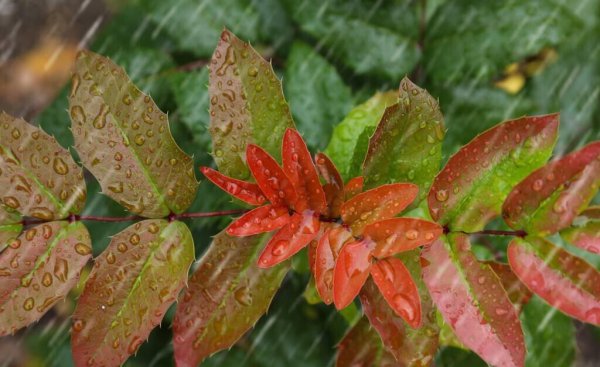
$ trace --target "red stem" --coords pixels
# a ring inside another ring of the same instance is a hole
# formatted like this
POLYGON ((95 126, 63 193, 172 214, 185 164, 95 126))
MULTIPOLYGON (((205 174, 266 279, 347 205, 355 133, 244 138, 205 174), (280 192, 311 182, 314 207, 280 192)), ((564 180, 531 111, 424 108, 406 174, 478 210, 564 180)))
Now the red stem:
POLYGON ((473 232, 458 231, 454 231, 470 235, 486 235, 505 236, 509 236, 524 237, 528 234, 525 231, 521 230, 514 231, 504 230, 493 230, 489 229, 491 230, 485 230, 473 232))
POLYGON ((185 213, 178 215, 175 216, 176 219, 189 218, 196 218, 213 217, 230 215, 234 215, 246 213, 249 210, 245 209, 233 209, 235 210, 230 210, 211 212, 188 213, 185 213))

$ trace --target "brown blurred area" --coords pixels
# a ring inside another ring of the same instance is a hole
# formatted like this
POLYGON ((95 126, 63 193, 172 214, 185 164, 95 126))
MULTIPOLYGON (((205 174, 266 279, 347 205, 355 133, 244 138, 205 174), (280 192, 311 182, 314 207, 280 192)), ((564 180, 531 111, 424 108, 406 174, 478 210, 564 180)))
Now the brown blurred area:
POLYGON ((109 17, 109 10, 104 0, 0 0, 0 109, 13 115, 31 119, 46 107, 55 97, 61 88, 68 80, 76 53, 79 48, 85 47, 109 17))

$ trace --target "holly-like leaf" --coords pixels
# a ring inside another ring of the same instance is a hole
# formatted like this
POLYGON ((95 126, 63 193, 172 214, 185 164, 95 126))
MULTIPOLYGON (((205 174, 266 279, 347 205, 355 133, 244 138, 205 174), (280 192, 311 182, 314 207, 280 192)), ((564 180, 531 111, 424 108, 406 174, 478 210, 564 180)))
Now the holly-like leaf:
POLYGON ((22 218, 17 212, 10 208, 6 207, 0 203, 0 253, 6 247, 9 241, 18 236, 21 232, 23 227, 22 222, 22 218))
POLYGON ((197 186, 192 159, 177 146, 170 132, 166 114, 160 111, 151 98, 140 91, 130 80, 123 69, 104 57, 83 50, 78 56, 69 99, 75 146, 84 164, 98 180, 104 193, 118 202, 131 212, 147 217, 163 217, 172 212, 181 213, 189 207, 195 197, 197 186))
POLYGON ((328 213, 326 213, 329 217, 336 218, 340 216, 341 207, 344 201, 344 182, 337 168, 328 156, 323 153, 318 153, 315 157, 316 166, 321 176, 325 181, 323 188, 327 203, 328 213))
POLYGON ((353 154, 358 149, 357 145, 361 134, 367 127, 376 127, 383 114, 386 107, 398 102, 398 91, 389 91, 384 93, 379 92, 362 104, 352 109, 349 113, 334 129, 332 137, 325 151, 327 155, 331 158, 342 175, 346 180, 352 177, 350 170, 352 163, 353 154))
POLYGON ((104 252, 95 259, 95 266, 89 277, 73 315, 71 342, 75 364, 81 366, 121 365, 128 357, 136 352, 139 347, 148 337, 152 329, 160 323, 165 313, 186 283, 189 268, 194 258, 194 247, 192 235, 185 224, 177 221, 171 222, 164 220, 145 220, 129 227, 113 237, 111 242, 104 252))
POLYGON ((575 219, 573 225, 565 229, 560 232, 561 237, 566 241, 580 248, 596 254, 600 254, 600 207, 594 206, 583 211, 579 217, 575 219), (580 217, 582 221, 578 221, 580 217))
POLYGON ((317 290, 324 303, 329 305, 333 300, 333 289, 334 271, 337 258, 344 244, 352 238, 352 233, 342 226, 336 226, 326 231, 320 238, 315 252, 314 269, 314 276, 317 290))
POLYGON ((361 289, 369 277, 372 265, 372 242, 361 240, 355 240, 347 243, 342 247, 334 267, 333 282, 333 298, 336 308, 340 310, 348 306, 359 293, 361 289))
POLYGON ((440 168, 442 143, 445 133, 443 119, 438 102, 425 90, 418 87, 405 77, 400 84, 399 103, 387 107, 375 132, 369 142, 369 148, 363 166, 363 173, 368 187, 397 182, 412 182, 420 188, 420 199, 424 199, 433 179, 440 168))
POLYGON ((27 230, 17 238, 12 240, 9 245, 0 255, 0 335, 13 334, 19 329, 28 325, 38 320, 59 301, 65 298, 68 292, 78 283, 80 272, 91 257, 92 250, 90 237, 88 231, 82 223, 78 222, 70 224, 65 221, 57 221, 38 225, 27 230))
POLYGON ((489 220, 500 213, 501 205, 512 188, 532 171, 544 164, 549 157, 556 140, 558 125, 558 114, 533 117, 525 117, 505 122, 490 129, 479 135, 452 156, 442 171, 436 176, 428 196, 428 202, 432 218, 437 222, 447 226, 453 230, 474 231, 481 229, 489 220))
POLYGON ((421 269, 418 256, 420 250, 414 250, 399 257, 410 271, 412 279, 416 282, 421 301, 422 313, 422 326, 418 329, 413 329, 400 317, 393 310, 386 301, 374 282, 370 278, 366 283, 361 292, 360 297, 363 309, 371 324, 378 332, 386 348, 395 358, 401 366, 430 366, 437 351, 439 340, 438 336, 439 332, 435 317, 435 309, 428 292, 421 278, 421 269))
POLYGON ((338 346, 338 353, 336 359, 336 367, 391 367, 397 364, 393 356, 384 348, 380 338, 376 331, 372 328, 367 318, 363 316, 348 332, 340 342, 338 346))
POLYGON ((63 219, 72 214, 80 213, 86 201, 86 190, 82 169, 73 160, 69 152, 60 146, 55 139, 40 129, 29 124, 22 119, 17 119, 3 112, 0 115, 0 185, 2 192, 0 199, 5 206, 16 210, 23 215, 39 218, 44 220, 63 219))
POLYGON ((536 237, 528 237, 523 239, 515 238, 508 247, 508 257, 511 268, 523 283, 533 292, 564 313, 585 322, 600 325, 600 273, 592 266, 582 259, 573 255, 544 239, 536 237))
POLYGON ((196 271, 189 281, 188 288, 179 301, 173 326, 175 359, 179 366, 196 366, 208 356, 220 350, 231 347, 266 311, 289 268, 289 264, 285 263, 265 270, 257 268, 257 257, 267 238, 259 236, 239 238, 229 237, 224 231, 215 237, 208 251, 203 256, 196 271))
POLYGON ((511 228, 524 230, 529 234, 547 235, 569 226, 575 217, 584 210, 597 192, 600 185, 600 142, 595 142, 558 160, 551 162, 529 175, 512 190, 503 205, 503 218, 511 228))
POLYGON ((250 170, 262 192, 273 205, 282 205, 291 208, 296 204, 297 198, 297 194, 293 184, 287 175, 271 155, 262 148, 251 143, 247 148, 246 156, 250 170))
POLYGON ((460 341, 479 355, 488 363, 495 366, 524 366, 525 346, 520 322, 517 313, 499 279, 489 266, 479 262, 471 252, 468 236, 460 234, 452 234, 437 241, 424 249, 422 254, 423 270, 423 278, 435 303, 446 321, 453 329, 460 341))
POLYGON ((258 185, 256 184, 228 177, 215 170, 208 167, 201 167, 201 171, 210 181, 229 194, 251 205, 262 205, 266 199, 258 185))
POLYGON ((247 145, 253 143, 262 147, 276 159, 280 158, 280 145, 286 128, 293 128, 294 124, 287 103, 284 98, 280 81, 275 74, 271 65, 260 56, 248 43, 244 43, 228 30, 224 30, 211 60, 209 79, 210 107, 210 131, 213 141, 213 154, 220 171, 229 176, 240 179, 245 179, 249 177, 244 158, 247 145))
POLYGON ((366 226, 363 232, 363 236, 376 243, 372 255, 378 258, 382 258, 395 255, 402 252, 408 251, 420 246, 430 244, 440 236, 443 232, 443 228, 435 223, 417 218, 393 218, 382 220, 366 226))

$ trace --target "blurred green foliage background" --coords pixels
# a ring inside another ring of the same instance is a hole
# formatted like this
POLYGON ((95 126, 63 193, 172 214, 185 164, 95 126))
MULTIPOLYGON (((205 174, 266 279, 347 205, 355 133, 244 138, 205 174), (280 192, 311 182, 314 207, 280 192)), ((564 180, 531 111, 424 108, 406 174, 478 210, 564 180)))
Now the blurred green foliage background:
MULTIPOLYGON (((213 165, 208 130, 208 62, 223 27, 227 27, 269 59, 280 77, 298 128, 314 151, 326 149, 336 126, 353 107, 378 92, 397 88, 400 79, 406 75, 439 99, 448 132, 443 146, 445 159, 477 134, 503 120, 528 114, 561 113, 560 136, 556 151, 559 155, 600 137, 600 2, 558 0, 508 1, 432 0, 133 0, 125 2, 115 0, 108 2, 113 15, 100 29, 88 48, 109 57, 125 68, 138 87, 149 93, 169 116, 174 137, 186 152, 195 156, 196 165, 213 165)), ((267 315, 258 323, 257 327, 232 348, 212 357, 201 366, 332 366, 336 345, 347 329, 347 319, 329 307, 309 304, 302 295, 309 278, 305 264, 295 264, 298 271, 289 274, 267 315)), ((522 314, 528 349, 527 366, 572 366, 576 357, 581 366, 599 355, 587 345, 600 345, 600 331, 574 323, 535 297, 522 314)), ((41 323, 11 339, 25 351, 25 357, 0 362, 0 366, 71 366, 68 316, 74 305, 73 298, 44 318, 41 323)), ((162 325, 126 366, 172 366, 171 325, 172 309, 162 325)), ((66 146, 72 145, 65 88, 52 104, 33 119, 66 146)), ((204 180, 191 211, 211 211, 237 207, 219 190, 204 180)), ((214 235, 228 223, 230 218, 191 220, 198 255, 203 253, 214 235)), ((100 186, 88 176, 90 197, 85 214, 120 216, 126 213, 108 198, 98 194, 100 186)), ((476 366, 485 365, 474 353, 448 346, 440 351, 435 366, 476 366)), ((106 247, 109 237, 128 225, 90 223, 96 255, 106 247)), ((493 256, 482 246, 477 254, 483 257, 493 256)), ((501 251, 507 243, 495 241, 491 244, 501 251)))

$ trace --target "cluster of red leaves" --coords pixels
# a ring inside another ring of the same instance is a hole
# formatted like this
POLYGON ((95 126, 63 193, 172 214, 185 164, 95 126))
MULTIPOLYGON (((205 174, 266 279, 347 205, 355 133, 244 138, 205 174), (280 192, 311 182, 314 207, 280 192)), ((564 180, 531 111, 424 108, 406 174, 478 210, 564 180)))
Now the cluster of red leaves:
POLYGON ((226 232, 233 236, 243 237, 277 230, 265 247, 258 260, 258 267, 267 268, 285 261, 310 243, 309 260, 320 296, 328 305, 333 301, 338 310, 348 306, 359 293, 370 274, 385 299, 396 313, 414 327, 419 327, 421 320, 421 305, 417 288, 404 264, 393 255, 434 242, 444 231, 438 224, 417 218, 396 218, 418 195, 418 187, 408 183, 387 184, 362 193, 363 179, 359 177, 352 179, 345 185, 333 162, 323 153, 316 154, 316 166, 304 141, 296 130, 288 129, 284 136, 282 148, 282 168, 263 148, 249 144, 246 153, 247 163, 256 183, 242 181, 228 177, 208 167, 200 168, 206 177, 229 194, 251 205, 263 205, 248 212, 230 224, 226 232))

